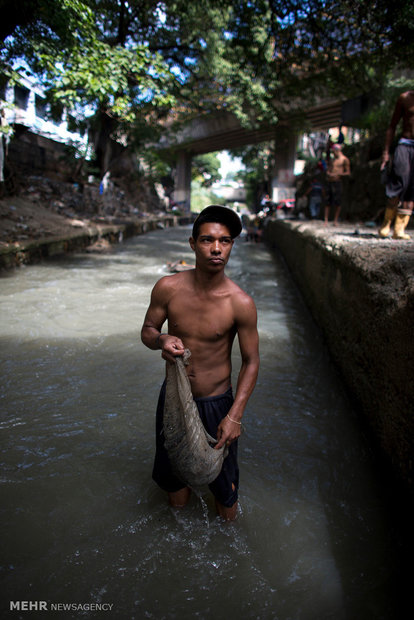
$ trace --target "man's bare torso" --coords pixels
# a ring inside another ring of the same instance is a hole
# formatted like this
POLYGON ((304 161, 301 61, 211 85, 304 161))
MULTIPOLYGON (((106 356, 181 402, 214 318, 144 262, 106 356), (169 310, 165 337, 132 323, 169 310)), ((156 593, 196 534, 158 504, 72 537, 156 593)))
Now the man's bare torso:
POLYGON ((414 139, 414 91, 406 91, 401 97, 401 102, 402 110, 401 108, 402 124, 403 124, 402 131, 402 137, 410 139, 414 139))
POLYGON ((193 395, 197 397, 218 395, 226 391, 231 382, 231 350, 236 331, 236 315, 237 299, 246 295, 239 287, 226 277, 220 287, 212 291, 197 290, 193 270, 168 277, 168 291, 166 295, 168 326, 168 333, 177 336, 191 352, 190 364, 188 368, 188 374, 192 388, 193 395))
POLYGON ((335 182, 341 180, 347 172, 348 159, 341 153, 337 156, 330 160, 328 168, 327 177, 329 182, 335 182))

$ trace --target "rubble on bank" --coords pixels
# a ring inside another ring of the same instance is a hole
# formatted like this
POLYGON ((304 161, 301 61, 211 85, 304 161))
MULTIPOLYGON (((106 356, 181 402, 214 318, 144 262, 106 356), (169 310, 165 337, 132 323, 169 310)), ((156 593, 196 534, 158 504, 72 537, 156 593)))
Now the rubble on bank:
POLYGON ((0 269, 6 269, 24 263, 30 263, 49 256, 86 248, 90 251, 108 251, 110 244, 118 242, 125 238, 159 226, 175 225, 176 216, 166 210, 162 197, 151 195, 147 188, 141 188, 141 192, 137 192, 137 200, 132 201, 123 190, 110 183, 105 189, 98 183, 86 183, 81 187, 75 183, 66 183, 42 177, 29 177, 25 182, 17 196, 8 196, 0 199, 0 269), (148 210, 142 207, 147 204, 148 210))

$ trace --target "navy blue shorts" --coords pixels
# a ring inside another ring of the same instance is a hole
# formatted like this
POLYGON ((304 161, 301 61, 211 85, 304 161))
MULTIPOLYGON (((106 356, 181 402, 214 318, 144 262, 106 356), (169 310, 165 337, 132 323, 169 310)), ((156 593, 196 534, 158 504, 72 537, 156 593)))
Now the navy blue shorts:
POLYGON ((386 195, 391 198, 398 196, 403 201, 414 201, 414 145, 399 142, 395 150, 390 175, 386 187, 386 195))
POLYGON ((332 181, 328 183, 328 201, 330 206, 341 206, 342 198, 342 181, 332 181))
MULTIPOLYGON (((152 476, 155 482, 164 490, 168 492, 174 492, 187 487, 173 472, 164 444, 163 421, 163 414, 165 398, 165 381, 161 389, 158 401, 156 416, 156 451, 152 476)), ((239 472, 237 460, 237 440, 229 446, 229 454, 224 460, 222 469, 219 475, 209 486, 216 500, 225 507, 231 507, 238 500, 239 472)), ((217 437, 217 429, 219 424, 229 411, 234 401, 231 386, 223 395, 194 399, 196 404, 203 424, 209 434, 213 437, 217 437)))

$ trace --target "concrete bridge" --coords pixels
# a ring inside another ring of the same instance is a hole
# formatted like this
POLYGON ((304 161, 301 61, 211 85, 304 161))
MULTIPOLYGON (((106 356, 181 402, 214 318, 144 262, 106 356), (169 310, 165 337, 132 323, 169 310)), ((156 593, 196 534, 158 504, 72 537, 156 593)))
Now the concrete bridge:
POLYGON ((228 112, 220 111, 213 115, 197 117, 176 132, 166 132, 158 144, 158 149, 171 160, 176 162, 176 171, 174 200, 186 210, 190 210, 191 188, 191 159, 195 155, 224 150, 231 150, 235 148, 267 141, 275 141, 275 167, 271 174, 272 178, 272 198, 274 202, 294 196, 294 168, 299 134, 297 127, 302 126, 304 131, 327 130, 342 124, 347 125, 359 117, 366 107, 367 102, 362 96, 351 100, 343 101, 333 99, 322 101, 317 105, 308 108, 300 118, 286 112, 286 116, 273 123, 268 123, 252 128, 243 127, 235 116, 228 112))

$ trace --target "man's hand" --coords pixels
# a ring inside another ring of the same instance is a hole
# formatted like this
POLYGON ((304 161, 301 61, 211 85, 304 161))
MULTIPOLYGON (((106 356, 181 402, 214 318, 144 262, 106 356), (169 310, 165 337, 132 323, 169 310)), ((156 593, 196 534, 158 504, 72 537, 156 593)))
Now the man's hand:
POLYGON ((184 354, 185 348, 181 340, 177 337, 166 334, 161 334, 159 338, 159 344, 161 348, 162 352, 162 358, 166 360, 167 362, 174 363, 175 357, 180 356, 184 354))
POLYGON ((238 439, 241 434, 241 425, 235 422, 232 422, 228 416, 226 415, 219 424, 217 432, 217 438, 218 442, 215 446, 215 449, 219 449, 225 445, 229 446, 233 442, 238 439))
POLYGON ((384 152, 382 156, 382 161, 380 169, 381 171, 385 168, 388 163, 390 158, 388 153, 384 152))

